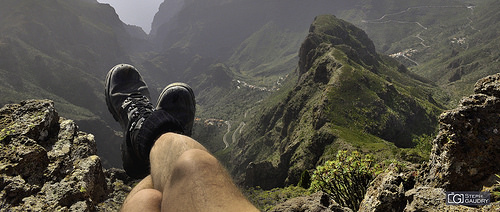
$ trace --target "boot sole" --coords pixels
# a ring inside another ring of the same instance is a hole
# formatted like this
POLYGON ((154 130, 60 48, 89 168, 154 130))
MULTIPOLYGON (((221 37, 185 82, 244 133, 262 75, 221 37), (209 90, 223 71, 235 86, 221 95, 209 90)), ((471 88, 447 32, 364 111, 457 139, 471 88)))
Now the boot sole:
POLYGON ((109 89, 110 83, 111 77, 110 77, 113 72, 118 68, 116 66, 112 68, 107 74, 105 84, 106 82, 105 91, 105 97, 107 107, 110 112, 115 120, 115 121, 119 121, 118 117, 118 113, 116 112, 114 108, 111 104, 110 95, 109 96, 110 87, 109 89))

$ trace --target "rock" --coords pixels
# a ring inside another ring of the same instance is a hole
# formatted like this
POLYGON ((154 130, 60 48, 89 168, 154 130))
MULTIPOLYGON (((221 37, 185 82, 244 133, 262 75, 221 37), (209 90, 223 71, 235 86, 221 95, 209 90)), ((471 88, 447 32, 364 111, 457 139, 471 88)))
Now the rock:
POLYGON ((483 94, 491 96, 500 97, 500 73, 497 74, 488 76, 477 81, 474 87, 474 92, 478 94, 483 94))
POLYGON ((283 203, 279 204, 271 209, 270 212, 352 212, 352 210, 346 207, 342 207, 329 198, 328 195, 322 192, 318 192, 310 196, 293 198, 288 200, 283 203))
POLYGON ((421 182, 422 185, 443 188, 449 191, 477 191, 481 190, 483 186, 492 186, 495 182, 495 178, 494 174, 500 173, 500 129, 500 74, 496 74, 479 80, 475 86, 475 94, 463 99, 459 107, 445 112, 440 117, 440 131, 437 137, 434 141, 433 148, 426 171, 426 175, 421 182))
POLYGON ((53 211, 57 210, 86 211, 94 211, 99 210, 114 211, 118 210, 130 190, 132 181, 125 175, 123 170, 104 170, 97 154, 96 144, 93 135, 78 131, 78 128, 74 122, 58 116, 52 101, 48 100, 29 100, 16 104, 9 104, 0 109, 0 152, 0 198, 2 202, 2 210, 23 211, 53 211))
POLYGON ((414 186, 415 182, 414 176, 415 172, 415 168, 409 169, 404 171, 400 171, 401 167, 397 167, 395 164, 391 164, 389 167, 387 172, 380 174, 371 182, 363 200, 360 205, 359 211, 392 211, 396 212, 401 211, 406 207, 406 201, 405 190, 414 186))
POLYGON ((458 205, 446 205, 445 198, 445 190, 441 188, 427 187, 419 187, 410 190, 405 194, 409 202, 404 211, 454 211, 458 212, 463 211, 480 211, 476 208, 474 208, 458 205))

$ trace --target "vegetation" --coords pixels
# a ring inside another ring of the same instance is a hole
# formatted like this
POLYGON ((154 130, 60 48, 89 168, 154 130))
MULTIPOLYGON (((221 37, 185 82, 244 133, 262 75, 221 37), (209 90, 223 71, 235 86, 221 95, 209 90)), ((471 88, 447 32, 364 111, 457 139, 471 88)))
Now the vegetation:
POLYGON ((317 167, 311 178, 312 181, 310 189, 313 192, 318 191, 322 191, 328 194, 339 204, 357 211, 362 200, 366 192, 368 185, 371 181, 382 170, 375 162, 372 155, 368 154, 363 156, 358 152, 354 151, 350 153, 346 151, 340 150, 337 155, 336 160, 328 161, 323 165, 317 167))
POLYGON ((494 188, 491 193, 492 195, 491 202, 493 202, 500 201, 500 175, 498 174, 494 175, 498 178, 497 181, 498 182, 494 185, 493 186, 494 188))
POLYGON ((432 148, 432 142, 435 137, 436 136, 430 135, 423 135, 421 136, 416 138, 412 141, 416 144, 414 149, 423 159, 423 161, 425 161, 429 160, 429 158, 432 148))

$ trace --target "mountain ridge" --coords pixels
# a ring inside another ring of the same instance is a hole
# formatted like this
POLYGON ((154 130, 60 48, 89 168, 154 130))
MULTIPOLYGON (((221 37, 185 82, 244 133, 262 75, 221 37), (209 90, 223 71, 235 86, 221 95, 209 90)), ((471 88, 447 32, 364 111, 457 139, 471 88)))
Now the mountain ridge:
POLYGON ((397 62, 379 56, 374 50, 373 45, 364 32, 350 24, 334 17, 325 15, 317 17, 311 26, 311 30, 301 48, 300 63, 295 84, 291 86, 278 97, 272 97, 274 103, 269 104, 261 116, 257 116, 248 126, 231 154, 231 159, 236 165, 231 166, 234 175, 249 186, 259 186, 266 188, 297 183, 302 172, 315 167, 318 162, 330 157, 328 152, 335 152, 335 145, 347 145, 347 148, 367 149, 356 144, 355 140, 365 140, 361 143, 372 148, 390 152, 396 148, 390 141, 401 147, 410 147, 414 136, 433 133, 436 129, 436 117, 442 109, 427 100, 429 93, 433 88, 405 74, 397 62), (338 39, 347 34, 352 39, 338 39), (359 55, 371 55, 364 60, 359 55), (353 138, 353 134, 362 134, 353 138), (350 34, 351 30, 359 33, 350 34), (416 92, 416 87, 422 90, 416 92), (415 130, 411 132, 405 128, 415 130))

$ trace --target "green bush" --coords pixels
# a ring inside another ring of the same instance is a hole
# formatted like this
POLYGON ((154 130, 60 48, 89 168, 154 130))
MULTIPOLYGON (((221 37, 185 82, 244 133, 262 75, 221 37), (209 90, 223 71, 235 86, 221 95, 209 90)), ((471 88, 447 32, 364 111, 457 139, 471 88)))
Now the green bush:
POLYGON ((310 188, 311 192, 322 191, 329 195, 339 204, 357 211, 362 200, 366 192, 369 183, 375 176, 381 172, 381 168, 375 163, 372 155, 368 154, 363 157, 359 152, 353 150, 350 154, 346 151, 339 150, 337 154, 336 159, 331 161, 327 161, 324 166, 318 166, 314 172, 311 178, 312 183, 310 188))

